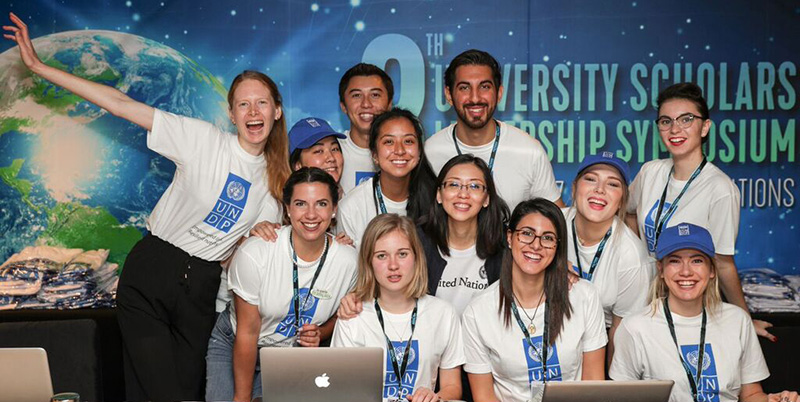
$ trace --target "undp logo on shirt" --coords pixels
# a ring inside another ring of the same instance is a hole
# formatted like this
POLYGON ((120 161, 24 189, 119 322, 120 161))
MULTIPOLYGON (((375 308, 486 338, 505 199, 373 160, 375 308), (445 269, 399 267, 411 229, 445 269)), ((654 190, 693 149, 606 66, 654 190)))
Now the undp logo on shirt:
POLYGON ((241 216, 247 201, 249 190, 251 183, 233 173, 229 173, 220 195, 212 210, 204 220, 205 223, 218 229, 223 232, 228 233, 241 216))

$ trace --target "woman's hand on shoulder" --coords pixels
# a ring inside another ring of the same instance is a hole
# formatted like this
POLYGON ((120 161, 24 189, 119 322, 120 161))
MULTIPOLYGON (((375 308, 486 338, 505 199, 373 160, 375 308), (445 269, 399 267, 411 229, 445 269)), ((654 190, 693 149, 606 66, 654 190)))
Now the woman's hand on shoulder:
POLYGON ((346 233, 342 232, 335 236, 335 240, 340 244, 355 247, 353 239, 350 238, 346 233))
POLYGON ((3 26, 3 30, 10 32, 3 35, 6 39, 14 41, 18 45, 21 58, 26 67, 33 71, 37 67, 42 64, 32 44, 29 34, 27 25, 16 15, 13 13, 9 13, 9 18, 14 25, 10 26, 3 26))
POLYGON ((798 392, 794 391, 795 392, 786 390, 781 393, 771 394, 768 395, 768 402, 796 402, 800 401, 800 396, 798 396, 798 392))
POLYGON ((337 313, 338 319, 343 320, 349 320, 354 318, 363 311, 363 305, 362 301, 358 299, 354 293, 348 293, 341 299, 339 309, 338 307, 337 313))
POLYGON ((277 230, 281 228, 281 225, 278 223, 274 223, 267 221, 262 221, 253 226, 253 227, 250 231, 250 236, 257 236, 269 242, 275 242, 278 238, 277 234, 277 230))
POLYGON ((572 268, 573 266, 571 262, 567 260, 567 266, 565 267, 567 271, 568 275, 569 284, 568 285, 568 289, 571 290, 574 283, 578 282, 581 278, 572 268))

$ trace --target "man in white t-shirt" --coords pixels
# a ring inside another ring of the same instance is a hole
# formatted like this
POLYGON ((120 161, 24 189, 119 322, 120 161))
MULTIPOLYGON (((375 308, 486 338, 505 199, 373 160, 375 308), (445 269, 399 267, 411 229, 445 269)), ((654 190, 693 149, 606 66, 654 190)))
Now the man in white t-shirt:
POLYGON ((340 182, 345 195, 363 181, 373 176, 376 170, 368 146, 371 123, 376 116, 391 108, 394 91, 392 80, 383 70, 372 64, 359 63, 349 69, 342 77, 339 84, 339 95, 341 111, 347 115, 350 122, 350 129, 344 132, 347 138, 340 140, 340 144, 344 159, 344 167, 340 182))
POLYGON ((432 135, 425 143, 425 151, 434 170, 437 174, 448 160, 459 154, 470 153, 486 161, 492 171, 500 195, 512 211, 521 201, 542 196, 564 208, 559 189, 556 185, 551 164, 544 149, 538 141, 520 129, 493 119, 497 104, 503 93, 499 64, 491 55, 483 51, 473 49, 463 52, 454 58, 445 72, 445 97, 457 113, 457 122, 432 135))

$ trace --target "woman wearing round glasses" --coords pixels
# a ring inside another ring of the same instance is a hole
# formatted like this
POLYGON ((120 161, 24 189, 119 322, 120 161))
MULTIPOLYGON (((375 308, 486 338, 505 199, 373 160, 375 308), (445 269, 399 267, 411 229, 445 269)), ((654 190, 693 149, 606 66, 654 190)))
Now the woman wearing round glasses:
MULTIPOLYGON (((569 251, 568 256, 574 270, 583 278, 593 283, 597 288, 605 314, 605 322, 609 332, 609 338, 613 340, 613 333, 622 318, 646 307, 647 290, 654 268, 646 249, 633 231, 624 224, 625 207, 629 196, 628 189, 629 170, 626 163, 608 151, 601 154, 588 156, 582 162, 572 186, 572 206, 563 210, 567 224, 569 251)), ((613 343, 609 341, 608 356, 613 355, 613 343)))
MULTIPOLYGON (((672 158, 651 161, 643 165, 631 186, 631 199, 628 205, 628 225, 638 233, 645 243, 651 255, 655 253, 661 233, 674 222, 689 222, 708 229, 716 245, 715 263, 720 277, 720 287, 727 300, 747 311, 733 256, 739 223, 740 195, 738 189, 724 172, 706 159, 702 147, 707 138, 711 125, 708 106, 700 88, 692 83, 683 83, 670 86, 661 92, 657 98, 658 112, 656 124, 662 140, 672 158)), ((755 320, 758 334, 776 340, 765 330, 771 324, 755 320)))
POLYGON ((578 281, 569 289, 568 271, 563 267, 567 264, 566 224, 560 209, 550 201, 538 198, 520 203, 511 215, 507 236, 510 250, 504 256, 499 280, 473 299, 462 314, 465 337, 466 370, 475 401, 524 401, 540 398, 544 383, 552 381, 603 380, 605 349, 607 339, 600 300, 593 286, 585 281, 578 281))
POLYGON ((429 210, 434 191, 434 174, 425 155, 423 146, 424 134, 421 124, 414 114, 401 108, 395 108, 376 117, 371 126, 369 141, 369 146, 375 165, 380 169, 377 174, 347 193, 341 204, 337 229, 339 233, 343 232, 353 240, 357 247, 368 224, 375 216, 386 213, 396 213, 402 216, 408 216, 413 220, 417 220, 429 210))
POLYGON ((739 308, 721 301, 712 235, 703 228, 692 224, 683 223, 664 229, 657 247, 658 276, 651 286, 651 309, 624 318, 615 335, 615 354, 608 374, 615 380, 663 379, 675 381, 670 398, 670 402, 727 401, 752 401, 797 402, 797 393, 785 391, 781 394, 766 395, 760 384, 769 374, 754 328, 746 313, 739 308))

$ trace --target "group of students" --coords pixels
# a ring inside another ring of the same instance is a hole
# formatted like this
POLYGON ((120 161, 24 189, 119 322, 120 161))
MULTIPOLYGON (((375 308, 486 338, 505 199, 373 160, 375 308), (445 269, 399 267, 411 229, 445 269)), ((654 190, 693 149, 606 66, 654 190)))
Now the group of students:
POLYGON ((631 184, 627 164, 609 152, 585 157, 573 182, 571 207, 565 208, 544 148, 526 132, 492 118, 502 91, 499 63, 485 51, 469 50, 454 58, 445 72, 445 96, 457 114, 457 122, 427 138, 416 115, 392 105, 392 80, 378 67, 361 63, 346 71, 339 85, 340 107, 350 120, 350 130, 339 134, 320 118, 302 118, 287 133, 280 92, 269 76, 248 70, 235 78, 228 94, 229 114, 237 135, 231 135, 209 123, 165 112, 134 100, 114 88, 85 80, 43 63, 36 54, 24 22, 12 13, 5 37, 18 43, 22 62, 38 76, 148 130, 147 147, 176 163, 176 173, 148 219, 148 234, 129 252, 116 296, 123 339, 127 393, 130 400, 248 400, 261 394, 259 347, 315 347, 329 340, 332 347, 381 346, 386 350, 383 399, 421 402, 455 399, 482 401, 525 401, 538 398, 547 381, 604 380, 607 372, 611 380, 674 379, 671 401, 798 401, 797 392, 765 395, 759 383, 769 375, 755 332, 768 336, 766 324, 749 319, 732 257, 738 228, 739 194, 727 176, 703 157, 702 145, 710 127, 708 108, 698 86, 676 83, 659 94, 656 125, 671 158, 646 163, 631 184), (732 304, 722 303, 720 290, 732 304))

